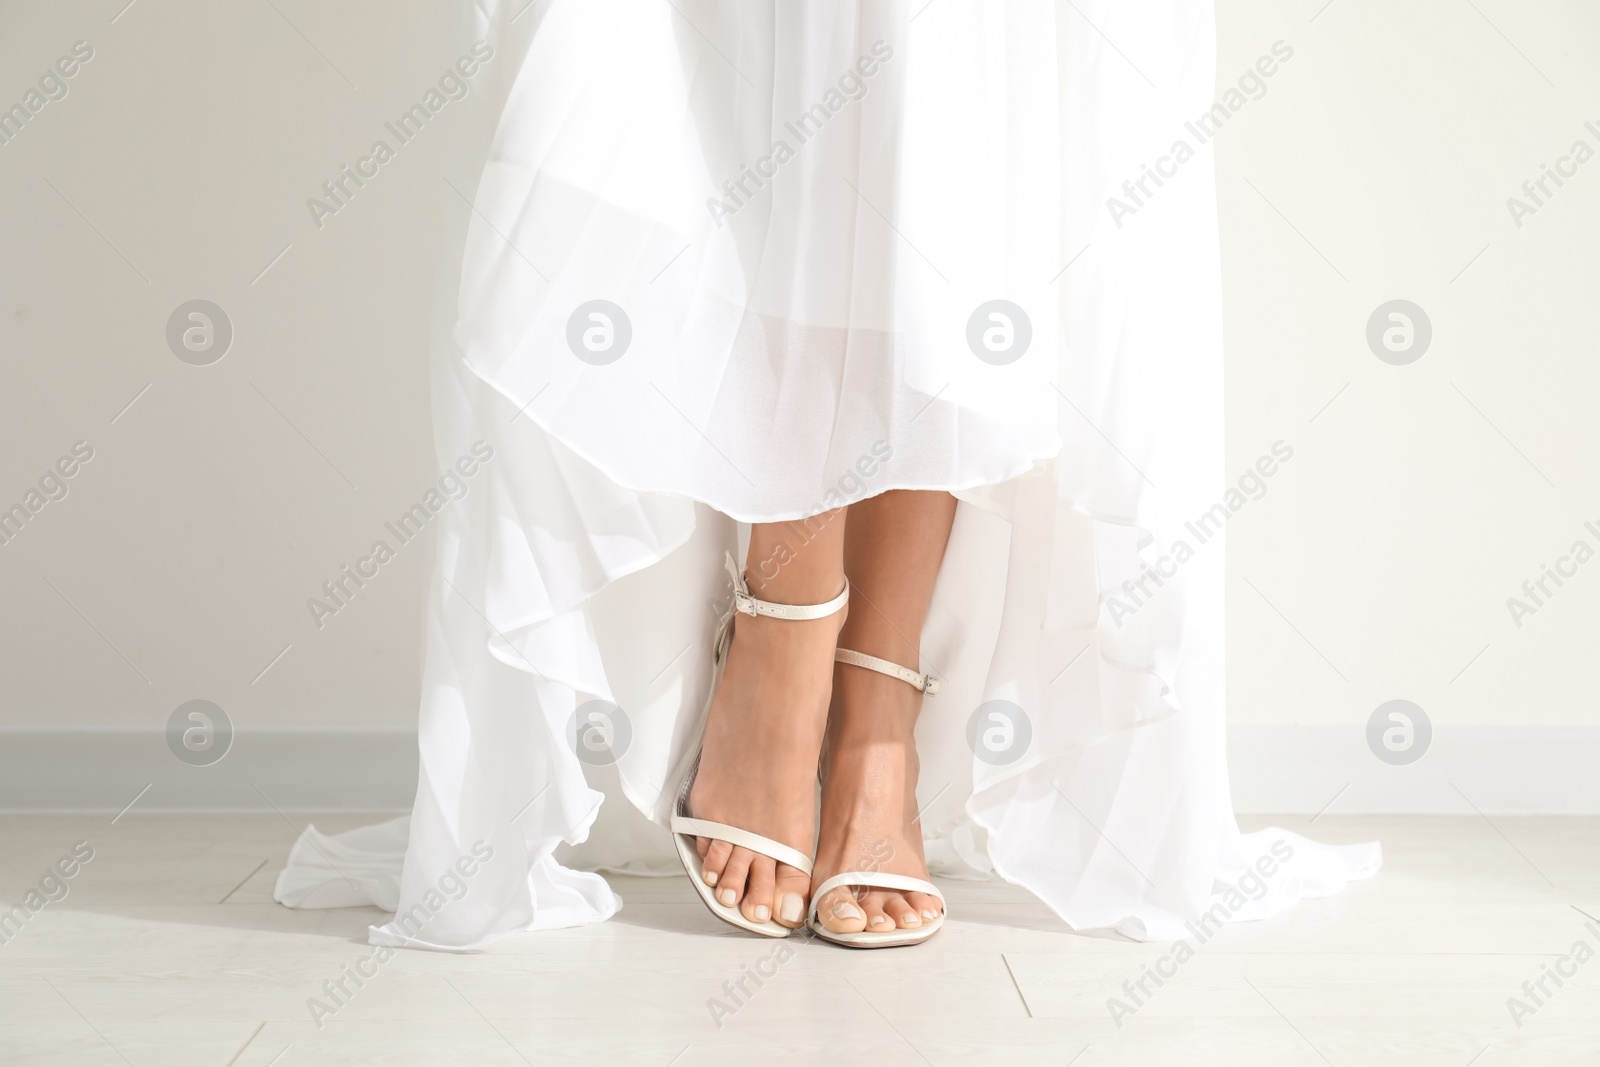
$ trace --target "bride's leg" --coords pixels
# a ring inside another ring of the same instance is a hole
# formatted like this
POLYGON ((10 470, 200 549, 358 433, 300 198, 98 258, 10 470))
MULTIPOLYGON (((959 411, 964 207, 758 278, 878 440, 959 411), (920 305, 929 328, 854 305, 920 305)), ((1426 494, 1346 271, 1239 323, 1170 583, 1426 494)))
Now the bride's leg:
MULTIPOLYGON (((916 797, 918 764, 913 731, 924 694, 902 681, 857 666, 837 665, 823 759, 824 784, 820 834, 814 874, 816 883, 845 870, 867 870, 926 877, 916 797)), ((920 634, 955 514, 956 501, 948 492, 892 491, 850 506, 843 565, 852 585, 851 609, 838 645, 924 672, 919 662, 920 634)), ((939 913, 938 898, 918 893, 840 888, 819 903, 819 914, 825 926, 839 933, 919 926, 939 913)))
MULTIPOLYGON (((709 709, 702 759, 688 806, 695 817, 731 824, 811 854, 814 837, 815 786, 818 758, 826 724, 834 651, 844 612, 819 620, 796 621, 738 615, 726 667, 709 709)), ((834 598, 843 586, 844 509, 837 509, 803 521, 752 525, 745 575, 752 594, 759 599, 790 604, 818 604, 834 598)), ((724 841, 697 840, 705 877, 725 906, 738 905, 746 918, 798 927, 804 922, 810 879, 798 870, 724 841)))

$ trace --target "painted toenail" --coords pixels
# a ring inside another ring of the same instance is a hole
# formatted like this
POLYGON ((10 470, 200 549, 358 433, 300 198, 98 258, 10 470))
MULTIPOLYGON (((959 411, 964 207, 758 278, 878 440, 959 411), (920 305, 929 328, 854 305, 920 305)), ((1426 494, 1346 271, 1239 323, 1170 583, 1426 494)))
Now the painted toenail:
POLYGON ((784 922, 795 923, 800 920, 804 906, 802 898, 798 894, 788 893, 783 896, 780 906, 780 916, 784 922))
POLYGON ((737 895, 734 889, 728 888, 718 894, 718 898, 721 903, 726 906, 731 907, 736 903, 737 895))
POLYGON ((761 922, 766 922, 770 917, 770 909, 765 905, 757 905, 753 910, 754 921, 761 922))
POLYGON ((717 872, 709 870, 705 870, 704 873, 704 879, 708 885, 715 886, 717 882, 718 878, 717 872))
POLYGON ((852 904, 846 903, 838 903, 832 909, 833 914, 836 919, 849 920, 861 919, 865 916, 859 909, 852 904))
POLYGON ((934 912, 928 909, 924 909, 921 914, 922 919, 930 921, 935 918, 934 912))
POLYGON ((872 925, 877 926, 892 925, 892 921, 885 916, 880 916, 872 920, 872 925))

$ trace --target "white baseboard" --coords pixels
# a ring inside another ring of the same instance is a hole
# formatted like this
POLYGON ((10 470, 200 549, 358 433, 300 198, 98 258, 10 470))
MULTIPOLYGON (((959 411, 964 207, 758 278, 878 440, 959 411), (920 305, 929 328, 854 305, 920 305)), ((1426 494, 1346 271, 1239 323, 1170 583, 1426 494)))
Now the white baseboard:
POLYGON ((1435 726, 1430 748, 1419 761, 1402 767, 1386 764, 1369 751, 1363 729, 1340 726, 1234 726, 1229 729, 1229 760, 1234 808, 1242 814, 1315 813, 1326 809, 1329 814, 1473 814, 1475 809, 1485 813, 1600 814, 1600 726, 1435 726))
MULTIPOLYGON (((408 811, 414 796, 418 761, 414 729, 298 730, 240 731, 225 758, 208 767, 189 766, 173 756, 161 732, 120 730, 0 730, 0 812, 118 812, 138 795, 138 810, 156 812, 327 811, 408 811)), ((1600 727, 1448 727, 1435 732, 1430 751, 1415 764, 1390 767, 1368 751, 1362 731, 1332 726, 1239 726, 1229 729, 1229 761, 1235 811, 1254 814, 1474 813, 1600 814, 1600 727)))

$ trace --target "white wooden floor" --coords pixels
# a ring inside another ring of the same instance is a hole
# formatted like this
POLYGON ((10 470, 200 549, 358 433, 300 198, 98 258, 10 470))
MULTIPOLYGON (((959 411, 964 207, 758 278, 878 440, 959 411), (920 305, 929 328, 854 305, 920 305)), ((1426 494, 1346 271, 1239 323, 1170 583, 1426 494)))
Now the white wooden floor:
MULTIPOLYGON (((282 1066, 343 1063, 499 1065, 561 1063, 676 1065, 785 1062, 863 1064, 1288 1065, 1447 1067, 1600 1063, 1600 957, 1562 965, 1577 972, 1516 1026, 1506 1002, 1580 941, 1600 952, 1600 892, 1600 818, 1325 817, 1247 820, 1247 829, 1274 822, 1329 841, 1383 840, 1387 867, 1377 878, 1268 922, 1232 925, 1204 945, 1119 1029, 1106 1002, 1169 948, 1073 935, 1028 895, 1002 884, 946 883, 953 919, 933 942, 920 948, 860 953, 793 939, 793 958, 769 964, 775 946, 740 935, 709 918, 681 879, 617 879, 626 908, 609 924, 526 936, 480 956, 400 952, 318 1029, 306 1002, 362 955, 374 908, 294 913, 270 902, 270 885, 295 832, 278 816, 141 816, 135 808, 112 825, 109 816, 0 816, 0 901, 9 908, 79 839, 91 842, 95 856, 68 881, 69 896, 44 908, 0 949, 0 1063, 282 1066), (756 965, 777 973, 717 1025, 707 1001, 756 965)), ((369 821, 348 815, 314 820, 326 830, 369 821)))

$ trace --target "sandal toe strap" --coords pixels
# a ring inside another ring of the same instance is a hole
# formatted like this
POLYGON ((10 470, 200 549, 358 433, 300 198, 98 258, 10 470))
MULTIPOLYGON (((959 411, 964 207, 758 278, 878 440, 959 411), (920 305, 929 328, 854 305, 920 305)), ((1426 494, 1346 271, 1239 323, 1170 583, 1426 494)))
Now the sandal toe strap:
POLYGON ((946 899, 934 884, 924 879, 884 872, 852 871, 838 874, 813 887, 808 921, 816 921, 818 914, 818 903, 831 890, 845 886, 857 886, 925 893, 937 897, 943 905, 946 899))
POLYGON ((674 833, 725 841, 738 847, 742 847, 793 867, 808 875, 812 872, 812 860, 801 852, 781 843, 731 825, 679 815, 671 817, 671 829, 674 833))

